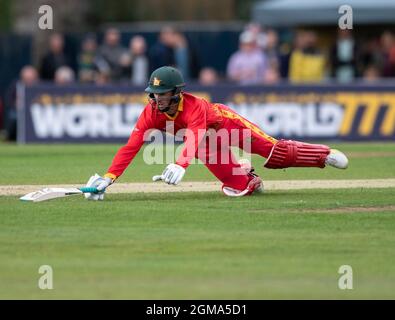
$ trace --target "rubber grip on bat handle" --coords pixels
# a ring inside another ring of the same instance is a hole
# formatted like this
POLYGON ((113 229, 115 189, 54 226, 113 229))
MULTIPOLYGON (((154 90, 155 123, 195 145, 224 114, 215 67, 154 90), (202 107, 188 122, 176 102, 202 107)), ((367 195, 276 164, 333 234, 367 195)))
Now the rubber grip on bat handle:
POLYGON ((96 187, 83 187, 78 189, 84 193, 95 193, 95 194, 99 193, 99 192, 96 187))

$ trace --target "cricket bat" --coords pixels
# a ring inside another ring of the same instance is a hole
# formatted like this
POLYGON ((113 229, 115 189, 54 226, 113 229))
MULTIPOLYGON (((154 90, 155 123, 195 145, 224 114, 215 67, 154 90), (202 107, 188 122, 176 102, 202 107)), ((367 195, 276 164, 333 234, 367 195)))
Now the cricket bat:
POLYGON ((27 194, 19 199, 23 201, 35 202, 39 202, 68 196, 73 195, 87 193, 98 193, 97 188, 93 187, 84 187, 80 188, 46 188, 33 192, 27 194))

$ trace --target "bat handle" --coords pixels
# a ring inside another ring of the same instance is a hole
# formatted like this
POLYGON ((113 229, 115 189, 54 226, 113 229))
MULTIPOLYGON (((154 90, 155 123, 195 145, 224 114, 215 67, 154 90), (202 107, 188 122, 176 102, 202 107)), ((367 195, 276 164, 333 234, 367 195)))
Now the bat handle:
POLYGON ((99 192, 96 187, 83 187, 78 189, 84 193, 92 193, 97 194, 99 192))

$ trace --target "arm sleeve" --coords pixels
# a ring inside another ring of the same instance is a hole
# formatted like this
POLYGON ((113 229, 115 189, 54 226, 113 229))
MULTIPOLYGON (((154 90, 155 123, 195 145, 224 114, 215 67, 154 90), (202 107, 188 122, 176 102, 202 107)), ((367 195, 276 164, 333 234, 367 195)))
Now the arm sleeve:
POLYGON ((140 149, 144 142, 144 136, 147 131, 154 128, 154 121, 152 118, 152 111, 150 105, 147 105, 137 121, 136 125, 131 134, 127 143, 122 147, 118 151, 114 157, 112 163, 107 172, 106 176, 111 178, 114 180, 120 176, 132 161, 133 159, 140 149))
POLYGON ((189 116, 187 129, 185 136, 185 145, 181 153, 176 162, 179 165, 185 168, 187 168, 193 158, 194 158, 200 143, 204 136, 206 132, 206 116, 207 118, 206 110, 202 104, 196 106, 189 116))

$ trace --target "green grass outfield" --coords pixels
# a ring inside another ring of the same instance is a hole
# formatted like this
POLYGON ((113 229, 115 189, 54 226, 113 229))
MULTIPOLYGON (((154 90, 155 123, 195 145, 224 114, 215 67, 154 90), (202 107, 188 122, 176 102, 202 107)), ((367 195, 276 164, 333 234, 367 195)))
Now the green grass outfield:
MULTIPOLYGON (((226 198, 220 192, 202 193, 111 194, 102 202, 89 202, 78 196, 64 198, 36 204, 20 202, 16 196, 0 196, 0 299, 18 298, 25 299, 290 299, 363 299, 374 298, 395 299, 395 188, 372 189, 352 188, 354 189, 270 191, 250 197, 226 198), (38 270, 41 265, 49 265, 53 267, 54 290, 40 290, 37 285, 40 277, 38 270), (350 265, 353 270, 353 290, 340 290, 338 286, 340 265, 350 265)), ((0 185, 15 184, 29 184, 84 183, 93 172, 104 173, 117 147, 112 145, 48 146, 34 146, 20 147, 2 144, 0 148, 0 185)), ((356 179, 395 178, 395 144, 334 144, 350 155, 350 168, 344 171, 333 169, 309 169, 263 170, 257 157, 253 160, 258 172, 266 179, 356 179)), ((145 166, 139 156, 120 182, 146 182, 163 169, 163 165, 145 166)), ((213 180, 202 165, 195 165, 187 170, 186 180, 213 180)))
MULTIPOLYGON (((85 184, 90 176, 96 172, 104 174, 109 166, 114 155, 121 145, 46 145, 20 146, 0 144, 0 185, 77 183, 85 184)), ((330 144, 331 147, 336 147, 347 153, 351 161, 350 166, 346 171, 329 168, 324 170, 317 168, 295 168, 283 170, 265 170, 261 167, 265 159, 258 156, 253 156, 253 163, 257 172, 266 180, 319 179, 362 179, 395 178, 395 143, 355 144, 330 144)), ((152 175, 160 174, 166 165, 160 164, 146 165, 143 161, 144 150, 141 150, 131 166, 124 173, 118 182, 150 182, 152 175)), ((200 163, 189 167, 183 181, 214 181, 215 177, 200 163)))

